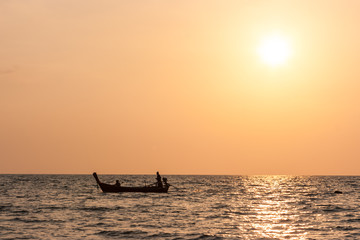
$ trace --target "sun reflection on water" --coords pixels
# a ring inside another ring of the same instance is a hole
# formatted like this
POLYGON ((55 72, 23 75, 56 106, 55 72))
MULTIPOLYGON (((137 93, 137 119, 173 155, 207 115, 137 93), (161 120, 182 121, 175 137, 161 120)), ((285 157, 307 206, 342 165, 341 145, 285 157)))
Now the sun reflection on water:
POLYGON ((254 176, 249 178, 251 185, 247 187, 247 191, 251 193, 252 197, 249 203, 250 207, 255 214, 250 215, 246 217, 246 220, 251 223, 251 226, 260 238, 269 238, 273 239, 290 238, 296 233, 297 239, 307 239, 307 232, 303 230, 299 230, 299 225, 301 221, 299 217, 296 202, 297 200, 292 191, 289 190, 295 177, 289 176, 254 176), (293 223, 299 222, 296 226, 293 223))

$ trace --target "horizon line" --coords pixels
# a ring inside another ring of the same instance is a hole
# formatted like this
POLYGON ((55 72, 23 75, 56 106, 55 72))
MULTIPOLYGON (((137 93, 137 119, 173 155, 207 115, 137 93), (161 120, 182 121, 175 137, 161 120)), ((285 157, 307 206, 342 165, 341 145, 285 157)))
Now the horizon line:
MULTIPOLYGON (((171 173, 169 174, 165 174, 161 173, 161 175, 182 176, 360 176, 360 173, 359 175, 349 174, 351 175, 345 174, 196 174, 192 173, 186 174, 182 173, 178 174, 171 173)), ((0 175, 92 175, 93 171, 92 173, 0 173, 0 175)), ((95 172, 101 175, 156 175, 156 172, 155 174, 143 173, 101 173, 95 172)))

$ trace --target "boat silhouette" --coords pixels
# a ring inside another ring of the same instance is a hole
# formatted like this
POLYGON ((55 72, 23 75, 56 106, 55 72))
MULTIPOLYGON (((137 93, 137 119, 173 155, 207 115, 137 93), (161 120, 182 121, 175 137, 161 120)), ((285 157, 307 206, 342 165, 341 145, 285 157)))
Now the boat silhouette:
POLYGON ((96 172, 94 172, 93 175, 96 181, 100 188, 104 193, 107 192, 115 193, 120 192, 134 192, 155 193, 167 193, 170 186, 171 185, 167 183, 167 179, 163 177, 163 183, 161 182, 161 178, 158 172, 157 174, 157 178, 158 182, 154 184, 148 185, 146 185, 142 187, 132 187, 120 186, 120 185, 117 180, 117 184, 112 184, 102 183, 99 179, 96 172))

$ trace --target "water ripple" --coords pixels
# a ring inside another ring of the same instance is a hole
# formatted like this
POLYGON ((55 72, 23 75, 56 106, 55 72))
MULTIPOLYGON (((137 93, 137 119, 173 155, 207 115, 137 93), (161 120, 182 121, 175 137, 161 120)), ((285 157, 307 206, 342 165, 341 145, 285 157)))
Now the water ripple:
MULTIPOLYGON (((167 176, 170 182, 179 189, 171 188, 168 194, 123 193, 119 194, 104 194, 98 189, 91 175, 0 175, 1 188, 0 203, 1 238, 10 239, 42 239, 46 238, 75 239, 85 238, 91 239, 260 239, 357 239, 360 235, 359 201, 360 197, 360 177, 300 176, 167 176), (344 194, 335 194, 339 190, 344 194)), ((105 182, 114 182, 119 178, 123 184, 142 185, 144 181, 149 182, 154 181, 154 176, 106 175, 100 178, 105 182)))

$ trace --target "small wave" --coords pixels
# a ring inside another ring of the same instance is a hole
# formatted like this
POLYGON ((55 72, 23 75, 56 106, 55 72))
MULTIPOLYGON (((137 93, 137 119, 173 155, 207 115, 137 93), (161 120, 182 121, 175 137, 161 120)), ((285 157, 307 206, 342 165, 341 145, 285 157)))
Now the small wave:
POLYGON ((102 235, 112 237, 120 236, 124 237, 128 236, 130 237, 134 237, 140 235, 144 235, 148 233, 139 230, 131 231, 117 231, 111 230, 109 231, 101 231, 96 234, 98 235, 102 235))
POLYGON ((14 218, 9 220, 12 221, 18 221, 26 223, 39 223, 48 222, 47 220, 33 219, 25 219, 17 217, 14 218))
POLYGON ((323 229, 312 227, 310 227, 305 229, 308 231, 320 231, 323 229))
POLYGON ((341 208, 343 207, 333 206, 330 205, 328 206, 324 209, 322 209, 322 211, 327 212, 338 212, 347 211, 350 209, 341 208))
POLYGON ((307 193, 303 195, 306 195, 304 196, 311 197, 317 197, 322 196, 318 193, 307 193))
POLYGON ((19 215, 24 215, 29 214, 29 211, 25 210, 17 210, 13 211, 14 214, 19 215))
POLYGON ((216 215, 211 215, 204 217, 207 219, 231 219, 231 217, 221 214, 214 214, 216 215))
POLYGON ((108 225, 102 222, 97 222, 99 223, 91 224, 86 225, 86 227, 96 227, 108 225))
POLYGON ((241 215, 257 215, 257 214, 256 212, 246 211, 235 211, 231 212, 225 212, 226 214, 241 215))
POLYGON ((347 222, 360 222, 360 218, 357 218, 353 219, 349 219, 345 221, 347 222))
POLYGON ((219 189, 208 189, 204 191, 205 193, 210 194, 219 194, 219 189))
POLYGON ((13 206, 9 205, 3 205, 1 206, 0 207, 0 212, 3 211, 7 211, 13 206))
POLYGON ((82 207, 84 208, 80 208, 77 210, 88 211, 109 211, 112 209, 105 207, 82 207))
MULTIPOLYGON (((207 240, 216 240, 225 239, 222 237, 213 235, 203 234, 189 234, 186 236, 190 238, 188 239, 194 240, 206 239, 207 240)), ((189 238, 185 238, 187 239, 189 238)))
POLYGON ((292 219, 280 219, 277 223, 281 224, 290 223, 292 222, 292 219))
POLYGON ((230 206, 227 204, 217 203, 213 206, 211 207, 214 209, 218 209, 227 208, 230 206))
POLYGON ((93 211, 97 212, 97 211, 101 212, 112 211, 123 209, 123 207, 116 207, 112 208, 106 207, 98 207, 92 206, 94 207, 85 207, 79 208, 76 210, 87 211, 93 211))
POLYGON ((351 226, 338 226, 337 225, 336 230, 345 231, 350 231, 357 230, 360 228, 355 228, 351 226))
POLYGON ((49 206, 45 207, 42 207, 42 209, 57 210, 63 210, 67 209, 67 207, 61 206, 49 206))
POLYGON ((163 232, 161 233, 159 233, 147 236, 147 237, 144 238, 146 239, 153 239, 164 238, 175 237, 176 234, 165 233, 163 232))

